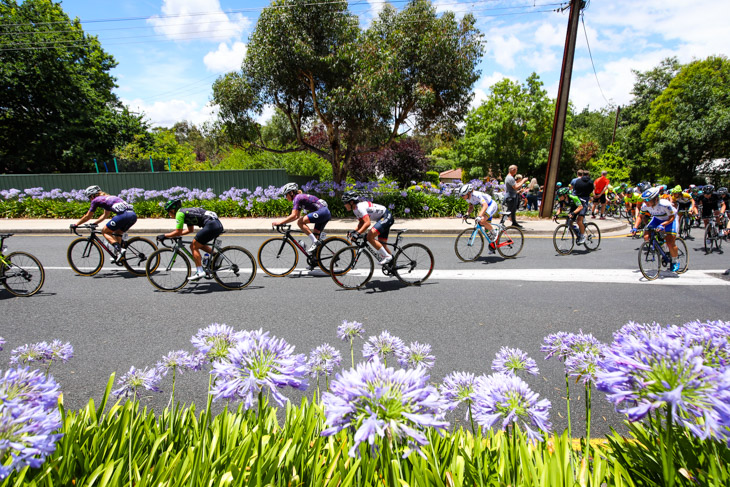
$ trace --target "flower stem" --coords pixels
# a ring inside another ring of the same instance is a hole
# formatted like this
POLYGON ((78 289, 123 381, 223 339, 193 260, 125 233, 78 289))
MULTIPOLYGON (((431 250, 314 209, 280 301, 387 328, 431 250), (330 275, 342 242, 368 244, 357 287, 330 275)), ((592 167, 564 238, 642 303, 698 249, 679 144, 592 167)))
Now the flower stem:
POLYGON ((584 456, 586 463, 589 459, 590 444, 591 434, 591 411, 592 407, 591 403, 592 395, 591 385, 592 384, 588 383, 585 388, 586 410, 586 443, 584 456))
POLYGON ((568 437, 572 443, 572 430, 571 423, 570 400, 570 396, 569 377, 566 371, 565 377, 566 381, 566 397, 567 411, 568 433, 568 437))
POLYGON ((262 487, 262 467, 263 435, 263 390, 260 390, 258 396, 258 430, 259 436, 258 440, 257 463, 257 487, 262 487))
POLYGON ((352 368, 354 368, 354 357, 353 344, 354 338, 351 337, 350 340, 350 346, 351 356, 352 368))
POLYGON ((472 410, 472 401, 468 399, 468 411, 471 424, 471 427, 473 435, 476 435, 473 417, 472 410))
POLYGON ((667 405, 666 412, 666 428, 664 441, 661 443, 662 464, 664 483, 665 487, 673 487, 675 483, 675 471, 673 445, 673 420, 671 406, 667 405))

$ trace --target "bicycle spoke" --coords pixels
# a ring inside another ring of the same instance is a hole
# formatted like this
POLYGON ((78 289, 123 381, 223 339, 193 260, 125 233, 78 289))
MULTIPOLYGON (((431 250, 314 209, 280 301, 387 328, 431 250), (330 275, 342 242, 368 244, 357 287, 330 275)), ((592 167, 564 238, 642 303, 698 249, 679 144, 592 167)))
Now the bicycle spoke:
POLYGON ((174 291, 184 287, 190 274, 190 264, 186 257, 178 252, 171 249, 164 248, 158 250, 151 255, 147 262, 147 276, 149 281, 157 288, 163 291, 174 291), (156 264, 156 269, 151 268, 156 264))
POLYGON ((10 262, 10 267, 4 271, 3 285, 8 291, 17 296, 30 296, 37 293, 41 288, 45 280, 45 272, 43 267, 39 260, 32 255, 24 252, 13 252, 6 257, 7 261, 10 262))
POLYGON ((425 245, 414 243, 406 245, 399 250, 394 259, 393 264, 393 269, 397 278, 410 285, 419 284, 426 280, 432 274, 434 263, 433 253, 425 245))
POLYGON ((458 258, 463 261, 468 262, 476 260, 482 253, 484 246, 484 238, 477 229, 466 229, 457 236, 454 245, 454 249, 458 258))
POLYGON ((281 237, 275 237, 264 242, 259 249, 258 254, 259 265, 264 272, 273 277, 277 277, 286 276, 294 270, 298 261, 298 251, 291 242, 281 237))
POLYGON ((351 246, 340 250, 333 256, 330 269, 330 274, 335 283, 346 289, 356 289, 362 287, 371 279, 374 269, 374 261, 368 252, 355 246, 351 246))
POLYGON ((249 285, 253 280, 256 274, 256 264, 252 255, 245 248, 234 246, 230 246, 221 250, 212 264, 212 269, 215 280, 222 286, 228 289, 242 289, 249 285))

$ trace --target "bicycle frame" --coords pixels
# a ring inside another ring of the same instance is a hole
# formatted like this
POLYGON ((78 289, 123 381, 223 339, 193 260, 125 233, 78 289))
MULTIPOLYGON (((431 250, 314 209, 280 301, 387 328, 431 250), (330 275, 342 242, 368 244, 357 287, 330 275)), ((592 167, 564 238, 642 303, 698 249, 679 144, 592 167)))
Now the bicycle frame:
MULTIPOLYGON (((81 257, 85 258, 89 257, 93 243, 94 241, 100 244, 101 247, 113 258, 115 255, 114 251, 109 248, 109 243, 103 239, 99 238, 99 236, 102 232, 101 231, 91 227, 85 227, 90 229, 91 232, 87 238, 87 244, 81 257)), ((79 236, 84 237, 75 230, 74 233, 79 236)))
MULTIPOLYGON (((170 270, 174 264, 179 254, 183 254, 188 257, 191 261, 195 262, 194 258, 191 251, 185 246, 192 243, 192 241, 183 241, 182 237, 174 237, 172 246, 161 244, 173 250, 173 256, 166 270, 170 270)), ((219 239, 217 237, 213 242, 209 244, 212 249, 217 252, 220 252, 221 248, 219 239)), ((210 267, 212 262, 211 258, 205 267, 206 271, 210 272, 210 267)))
MULTIPOLYGON (((282 226, 275 227, 276 231, 284 236, 284 239, 280 248, 279 251, 280 254, 283 249, 286 241, 289 241, 306 256, 308 260, 310 259, 314 259, 315 256, 308 253, 306 249, 292 236, 293 232, 290 225, 280 225, 282 226)), ((297 232, 303 234, 303 232, 297 232)))
MULTIPOLYGON (((468 241, 468 245, 472 246, 478 234, 480 233, 487 239, 488 245, 495 244, 495 248, 510 245, 512 244, 512 240, 508 239, 503 242, 499 243, 498 245, 489 237, 488 233, 485 229, 479 222, 475 222, 474 230, 468 241)), ((504 229, 503 223, 506 218, 509 214, 503 214, 500 223, 494 223, 492 224, 495 229, 498 233, 498 236, 504 229)), ((468 217, 463 219, 467 224, 470 224, 468 217)))
POLYGON ((666 266, 671 261, 671 257, 662 247, 663 242, 661 243, 659 242, 656 229, 651 229, 643 230, 648 233, 649 237, 649 241, 651 244, 651 248, 658 250, 662 258, 662 265, 666 266))

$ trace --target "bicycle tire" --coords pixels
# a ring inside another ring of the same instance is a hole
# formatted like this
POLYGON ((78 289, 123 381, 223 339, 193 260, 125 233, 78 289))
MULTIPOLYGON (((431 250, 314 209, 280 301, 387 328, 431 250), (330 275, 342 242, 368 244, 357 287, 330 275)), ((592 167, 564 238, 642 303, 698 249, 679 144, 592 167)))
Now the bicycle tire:
POLYGON ((267 240, 260 246, 257 257, 261 268, 266 274, 272 277, 282 277, 291 273, 296 267, 299 257, 297 249, 290 241, 283 237, 275 237, 267 240))
POLYGON ((562 224, 557 226, 553 234, 553 242, 555 250, 561 255, 567 255, 571 253, 574 247, 575 241, 574 231, 566 224, 562 224))
POLYGON ((254 279, 256 275, 257 269, 256 261, 250 252, 244 248, 239 246, 228 246, 223 248, 216 254, 211 266, 213 276, 216 281, 220 285, 226 289, 233 290, 245 289, 254 279))
POLYGON ((9 253, 5 258, 10 263, 10 267, 6 267, 3 273, 3 285, 11 294, 21 297, 27 297, 36 294, 42 287, 45 281, 45 271, 40 261, 34 255, 20 251, 9 253))
MULTIPOLYGON (((122 262, 126 269, 133 274, 140 276, 146 275, 146 261, 153 252, 157 250, 157 246, 151 241, 142 237, 134 237, 125 242, 126 251, 122 262)), ((154 262, 152 271, 156 269, 154 262)))
POLYGON ((484 249, 484 237, 479 231, 473 228, 463 230, 457 237, 454 243, 454 249, 457 257, 464 262, 472 262, 479 258, 484 249), (476 236, 473 238, 471 237, 476 232, 476 236))
POLYGON ((369 282, 372 277, 374 270, 374 262, 372 257, 366 250, 356 246, 351 246, 340 250, 333 257, 330 266, 330 275, 335 283, 342 288, 351 290, 360 288, 369 282))
POLYGON ((150 283, 159 290, 167 292, 176 291, 182 288, 187 284, 191 269, 190 263, 186 256, 181 252, 175 252, 171 249, 167 248, 162 248, 154 252, 150 256, 147 261, 148 266, 146 275, 150 283), (149 269, 156 264, 156 269, 149 269))
POLYGON ((654 280, 658 278, 660 273, 662 257, 659 251, 654 246, 652 242, 643 242, 640 247, 638 253, 638 260, 640 272, 648 280, 654 280))
POLYGON ((98 273, 102 268, 104 264, 104 254, 100 244, 96 241, 85 237, 81 237, 72 241, 67 250, 67 260, 70 266, 75 273, 82 276, 92 276, 98 273))
POLYGON ((496 244, 496 249, 503 258, 515 258, 521 251, 524 245, 524 234, 522 230, 512 226, 504 229, 499 233, 496 244))
POLYGON ((400 248, 394 258, 392 266, 395 276, 402 282, 408 285, 419 285, 428 279, 432 273, 434 266, 434 258, 430 249, 425 245, 418 243, 410 243, 400 248))
POLYGON ((688 269, 689 259, 689 255, 686 243, 680 236, 680 238, 676 238, 675 242, 678 248, 678 260, 680 264, 680 268, 677 272, 677 274, 685 273, 688 269))
POLYGON ((713 249, 713 237, 714 231, 713 233, 714 226, 708 225, 705 230, 704 237, 704 249, 706 254, 712 253, 713 249))
POLYGON ((601 235, 599 227, 594 223, 585 223, 586 240, 584 244, 587 250, 592 251, 597 250, 600 244, 601 240, 601 235))
POLYGON ((329 275, 330 271, 330 264, 335 253, 343 248, 351 246, 352 243, 341 237, 333 237, 326 238, 319 247, 318 246, 316 257, 318 265, 325 274, 329 275))

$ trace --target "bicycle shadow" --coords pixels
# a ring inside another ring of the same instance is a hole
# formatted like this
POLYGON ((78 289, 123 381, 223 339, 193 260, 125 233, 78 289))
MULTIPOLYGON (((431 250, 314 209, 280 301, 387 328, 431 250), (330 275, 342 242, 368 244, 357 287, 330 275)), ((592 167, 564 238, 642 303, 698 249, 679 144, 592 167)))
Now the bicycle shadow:
POLYGON ((436 284, 437 282, 427 281, 418 285, 408 285, 396 280, 370 280, 366 285, 359 289, 355 290, 351 290, 340 288, 336 291, 361 291, 370 294, 374 294, 382 292, 394 292, 409 288, 418 288, 436 284))
MULTIPOLYGON (((256 286, 252 284, 240 290, 232 290, 224 288, 215 282, 209 282, 200 282, 190 283, 176 292, 176 294, 199 295, 215 294, 221 292, 233 292, 264 289, 264 286, 256 286)), ((155 289, 156 292, 166 294, 166 292, 155 289)))
POLYGON ((0 288, 0 301, 4 301, 12 298, 27 299, 33 298, 37 296, 56 296, 58 293, 43 291, 42 290, 31 296, 16 296, 12 294, 8 291, 3 288, 0 288))
POLYGON ((140 278, 144 279, 147 277, 144 275, 140 275, 134 274, 125 269, 103 269, 93 276, 85 276, 75 275, 78 277, 84 278, 91 277, 94 279, 119 279, 117 278, 129 279, 140 278))
POLYGON ((649 283, 654 282, 659 280, 663 280, 668 278, 673 279, 677 279, 682 275, 668 270, 660 270, 658 275, 656 279, 648 280, 642 275, 640 270, 636 270, 632 272, 639 274, 639 282, 649 283))

